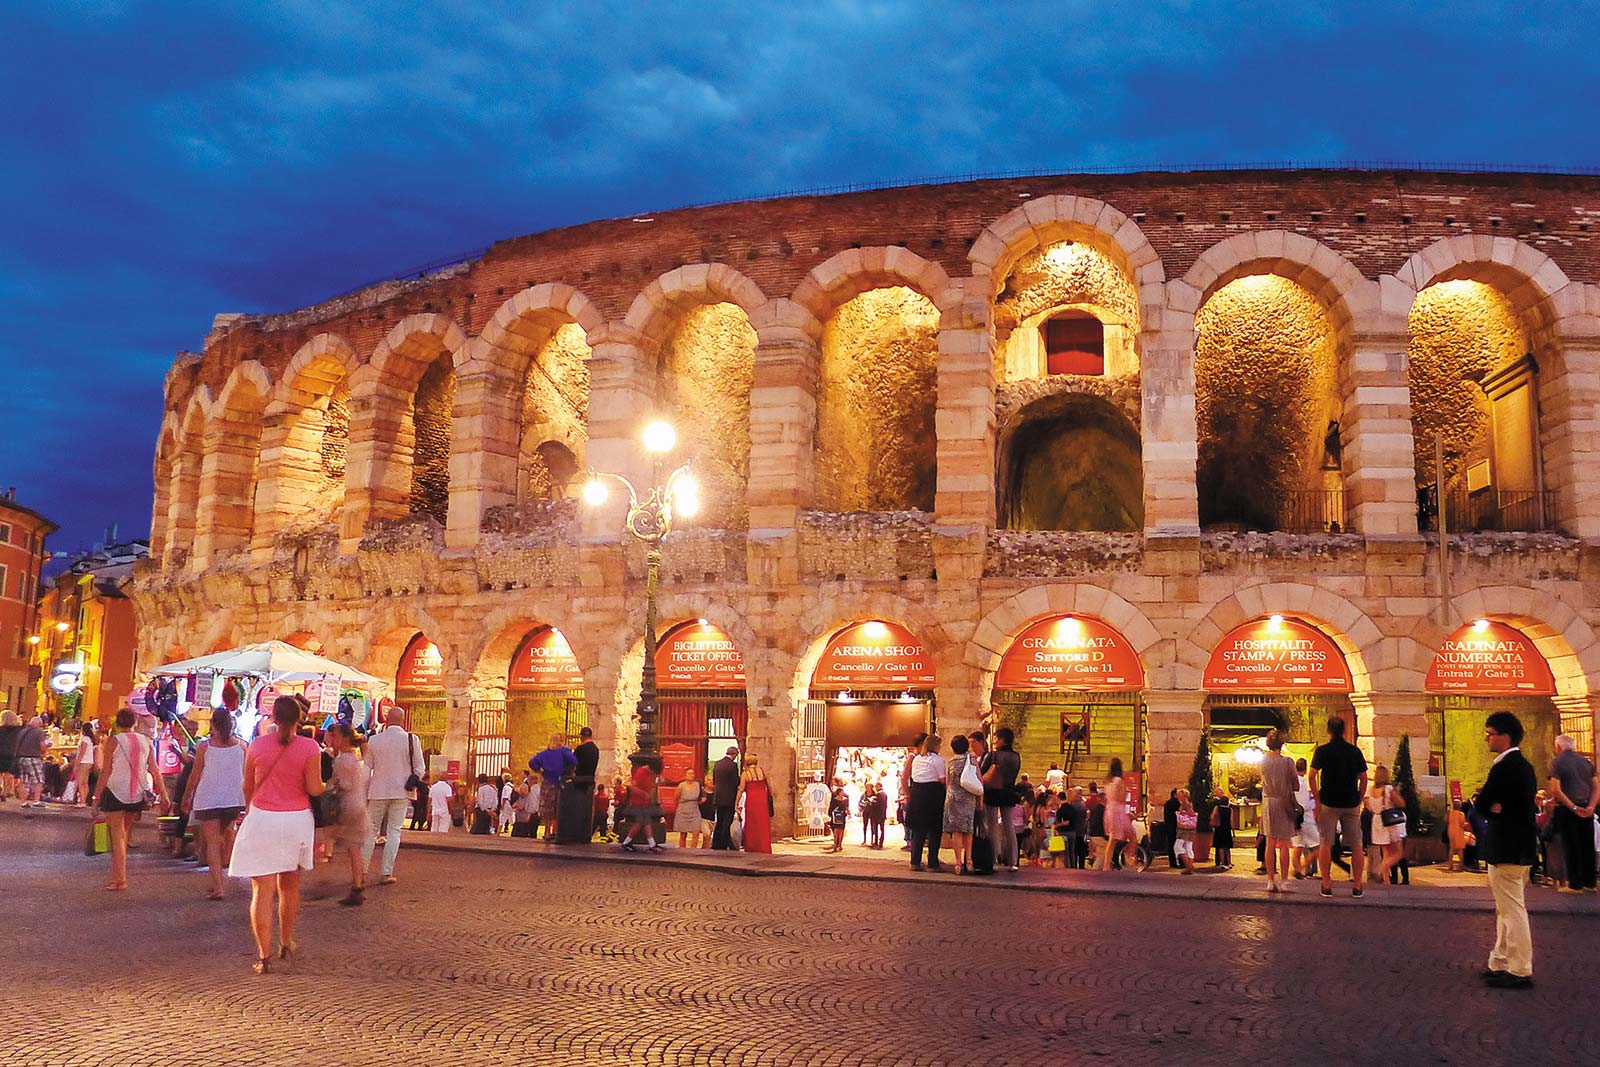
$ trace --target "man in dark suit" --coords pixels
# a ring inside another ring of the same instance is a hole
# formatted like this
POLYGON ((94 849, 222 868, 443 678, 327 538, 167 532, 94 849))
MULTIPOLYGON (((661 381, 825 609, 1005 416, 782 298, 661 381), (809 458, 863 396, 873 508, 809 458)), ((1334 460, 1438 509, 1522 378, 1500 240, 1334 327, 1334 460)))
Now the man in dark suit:
POLYGON ((726 751, 725 756, 713 765, 713 799, 716 811, 716 821, 711 844, 711 849, 728 850, 733 848, 731 833, 740 786, 741 774, 737 758, 739 751, 736 746, 730 746, 726 751))
POLYGON ((574 771, 573 788, 575 795, 570 816, 574 821, 574 826, 582 829, 582 833, 575 831, 571 840, 592 840, 594 833, 594 796, 600 751, 593 739, 593 730, 585 725, 580 732, 580 744, 573 750, 576 762, 574 771), (583 810, 579 811, 580 803, 583 810))
POLYGON ((1490 714, 1485 721, 1485 744, 1496 756, 1475 804, 1487 817, 1487 840, 1480 843, 1480 851, 1488 866, 1488 880, 1496 906, 1496 940, 1482 977, 1490 987, 1521 989, 1532 987, 1533 947, 1524 896, 1531 868, 1539 856, 1535 798, 1538 780, 1529 761, 1519 752, 1524 730, 1516 715, 1503 711, 1490 714))

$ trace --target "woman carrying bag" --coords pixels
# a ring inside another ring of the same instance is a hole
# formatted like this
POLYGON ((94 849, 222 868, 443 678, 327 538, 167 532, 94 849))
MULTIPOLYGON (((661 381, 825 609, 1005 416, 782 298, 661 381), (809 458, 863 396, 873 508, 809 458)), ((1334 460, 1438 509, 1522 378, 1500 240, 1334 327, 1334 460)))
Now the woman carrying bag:
POLYGON ((152 787, 160 798, 163 812, 170 807, 170 799, 155 759, 154 747, 151 740, 133 729, 138 719, 132 710, 124 707, 116 714, 114 731, 102 743, 99 761, 100 772, 95 807, 105 815, 109 833, 113 875, 104 888, 109 891, 127 890, 127 849, 132 827, 139 815, 147 808, 152 787))

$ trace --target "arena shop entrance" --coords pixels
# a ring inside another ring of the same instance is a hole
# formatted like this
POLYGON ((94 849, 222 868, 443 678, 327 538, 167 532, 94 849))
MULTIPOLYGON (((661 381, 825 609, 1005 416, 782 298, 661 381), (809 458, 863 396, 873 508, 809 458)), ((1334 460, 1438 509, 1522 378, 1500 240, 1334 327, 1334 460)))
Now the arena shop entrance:
MULTIPOLYGON (((1425 681, 1429 743, 1428 767, 1415 767, 1423 791, 1441 798, 1452 795, 1451 782, 1458 782, 1464 795, 1470 796, 1484 780, 1493 757, 1484 744, 1484 719, 1495 711, 1510 711, 1520 719, 1526 732, 1520 748, 1537 770, 1547 768, 1554 753, 1554 737, 1565 731, 1563 717, 1553 699, 1557 690, 1549 664, 1528 636, 1509 624, 1480 618, 1456 630, 1438 649, 1425 681), (1425 771, 1430 781, 1419 778, 1425 771)), ((1588 716, 1573 716, 1575 728, 1588 716)))
POLYGON ((1327 717, 1338 714, 1347 722, 1347 740, 1356 741, 1356 719, 1350 698, 1352 675, 1341 651, 1329 636, 1310 623, 1278 614, 1247 623, 1226 634, 1214 649, 1202 681, 1208 695, 1202 707, 1210 741, 1215 785, 1236 799, 1237 829, 1253 830, 1257 824, 1261 794, 1260 765, 1265 753, 1265 738, 1276 728, 1285 735, 1284 753, 1292 758, 1310 758, 1312 750, 1325 738, 1327 717))
POLYGON ((542 626, 527 634, 508 667, 506 699, 473 701, 469 732, 469 775, 498 775, 508 768, 517 775, 528 768, 530 758, 548 744, 552 735, 561 733, 573 744, 579 731, 589 723, 582 674, 565 637, 555 627, 542 626))
POLYGON ((448 726, 449 700, 444 685, 442 654, 437 646, 424 633, 418 633, 409 642, 401 658, 395 680, 395 702, 409 713, 409 728, 416 736, 431 767, 432 757, 442 753, 448 726))
POLYGON ((843 628, 829 641, 813 673, 810 697, 801 710, 795 781, 797 786, 795 837, 825 835, 826 815, 834 780, 845 785, 854 825, 861 798, 869 784, 886 792, 888 822, 898 822, 900 775, 909 747, 919 733, 935 729, 934 674, 921 641, 897 624, 869 620, 843 628))
MULTIPOLYGON (((734 745, 744 754, 748 732, 748 711, 744 665, 737 645, 724 631, 701 618, 671 627, 658 643, 655 662, 658 703, 658 735, 663 761, 661 780, 663 787, 675 786, 690 777, 703 780, 712 763, 734 745)), ((664 807, 676 808, 675 791, 663 788, 664 807)))
POLYGON ((1113 757, 1122 760, 1125 774, 1137 774, 1143 784, 1146 747, 1144 707, 1140 694, 1146 681, 1138 654, 1118 630, 1090 616, 1056 615, 1032 622, 1015 637, 996 670, 991 697, 991 727, 1008 726, 1014 731, 1022 769, 1034 786, 1044 785, 1052 766, 1060 768, 1069 784, 1105 780, 1113 757))

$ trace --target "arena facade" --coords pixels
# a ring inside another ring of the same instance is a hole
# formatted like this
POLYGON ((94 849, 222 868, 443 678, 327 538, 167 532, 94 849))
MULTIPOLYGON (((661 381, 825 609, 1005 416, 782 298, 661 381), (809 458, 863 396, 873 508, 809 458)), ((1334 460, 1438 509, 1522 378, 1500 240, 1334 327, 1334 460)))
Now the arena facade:
POLYGON ((150 557, 134 579, 143 664, 284 637, 394 680, 431 749, 494 770, 543 745, 549 729, 589 722, 615 761, 630 751, 642 653, 644 551, 624 534, 619 504, 585 508, 576 491, 588 467, 649 479, 638 432, 651 417, 670 419, 702 488, 703 511, 664 543, 662 726, 683 771, 734 739, 762 756, 781 799, 801 780, 871 768, 920 724, 948 735, 995 719, 1018 727, 1027 770, 1060 763, 1074 780, 1100 774, 1113 755, 1142 768, 1151 797, 1187 779, 1203 731, 1237 786, 1266 727, 1286 726, 1295 750, 1321 738, 1323 712, 1344 711, 1371 754, 1387 761, 1403 734, 1428 789, 1482 775, 1482 712, 1508 706, 1524 714, 1536 763, 1562 728, 1592 752, 1600 676, 1600 177, 1531 174, 1305 170, 1034 176, 753 201, 597 222, 503 241, 473 260, 280 315, 219 315, 201 353, 180 353, 166 380, 150 557))

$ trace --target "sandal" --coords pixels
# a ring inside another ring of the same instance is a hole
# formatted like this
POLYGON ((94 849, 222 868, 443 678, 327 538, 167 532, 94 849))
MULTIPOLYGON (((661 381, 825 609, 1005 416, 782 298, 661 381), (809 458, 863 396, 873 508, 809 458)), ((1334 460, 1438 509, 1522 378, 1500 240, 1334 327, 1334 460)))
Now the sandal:
POLYGON ((103 886, 105 891, 126 891, 129 885, 125 882, 118 883, 114 881, 103 886))
POLYGON ((278 954, 279 958, 286 961, 290 960, 299 954, 299 947, 297 942, 292 940, 281 945, 278 954))
POLYGON ((270 957, 259 957, 251 966, 252 972, 258 975, 268 974, 270 957))

